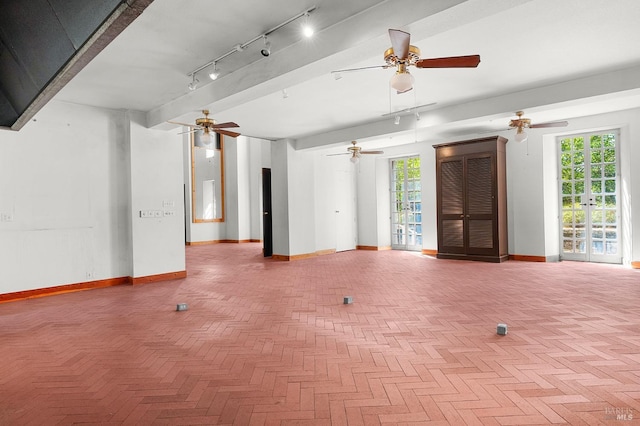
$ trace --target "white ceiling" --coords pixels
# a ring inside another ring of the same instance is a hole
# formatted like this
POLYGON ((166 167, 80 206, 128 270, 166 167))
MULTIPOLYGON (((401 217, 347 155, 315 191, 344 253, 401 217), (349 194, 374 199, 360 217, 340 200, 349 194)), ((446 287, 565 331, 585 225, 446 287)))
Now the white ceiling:
POLYGON ((155 0, 144 13, 59 92, 55 99, 110 108, 146 111, 149 126, 174 131, 165 120, 193 122, 206 107, 217 121, 237 121, 240 133, 272 139, 295 138, 298 149, 340 146, 352 139, 372 142, 368 147, 424 140, 444 141, 506 128, 515 111, 523 108, 534 122, 558 120, 640 106, 640 3, 636 0, 316 0, 286 0, 227 2, 204 0, 155 0), (415 78, 414 90, 399 96, 387 87, 393 69, 375 69, 344 73, 336 80, 330 71, 383 64, 383 51, 390 46, 388 28, 404 29, 412 34, 411 44, 421 48, 421 58, 481 54, 481 63, 477 69, 410 69, 415 78), (261 39, 244 50, 229 55, 217 64, 223 75, 213 83, 207 77, 210 67, 195 75, 201 81, 196 91, 188 91, 189 73, 314 5, 310 18, 317 32, 311 40, 297 35, 303 17, 271 34, 272 54, 267 58, 260 56, 261 39), (398 126, 390 112, 428 104, 434 104, 420 109, 420 121, 412 114, 403 114, 398 126))

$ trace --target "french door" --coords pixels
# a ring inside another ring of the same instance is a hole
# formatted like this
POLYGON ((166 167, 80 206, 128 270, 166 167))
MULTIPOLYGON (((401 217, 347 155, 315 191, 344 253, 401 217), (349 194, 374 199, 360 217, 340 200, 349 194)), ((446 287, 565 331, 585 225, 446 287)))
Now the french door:
POLYGON ((393 159, 391 161, 391 225, 392 249, 420 251, 422 248, 422 230, 421 197, 420 158, 418 156, 393 159))
POLYGON ((619 133, 614 131, 572 135, 558 138, 560 153, 560 191, 562 211, 561 249, 561 258, 567 260, 614 263, 621 263, 621 238, 619 204, 619 182, 618 149, 619 133))

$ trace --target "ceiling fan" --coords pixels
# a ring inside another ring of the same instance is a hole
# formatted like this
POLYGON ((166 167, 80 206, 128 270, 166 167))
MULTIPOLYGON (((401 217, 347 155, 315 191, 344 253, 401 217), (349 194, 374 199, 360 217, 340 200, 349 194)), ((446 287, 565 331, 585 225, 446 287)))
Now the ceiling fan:
POLYGON ((195 145, 199 147, 210 148, 216 139, 212 133, 216 133, 236 138, 241 135, 239 133, 224 129, 239 127, 236 123, 232 122, 218 123, 209 117, 209 110, 203 110, 204 117, 198 118, 196 119, 195 124, 190 124, 172 121, 168 121, 168 123, 176 124, 189 127, 192 129, 190 133, 195 132, 195 145))
POLYGON ((361 155, 365 154, 383 154, 384 151, 377 150, 369 150, 365 151, 359 146, 357 146, 357 141, 351 141, 352 145, 347 148, 348 153, 330 154, 328 156, 343 155, 351 155, 350 161, 355 164, 359 161, 361 155))
POLYGON ((516 128, 516 134, 514 140, 517 142, 522 142, 526 141, 528 136, 524 130, 526 128, 538 128, 561 127, 565 127, 568 125, 568 121, 563 121, 549 122, 537 124, 531 124, 531 120, 523 117, 524 113, 523 111, 516 111, 517 119, 511 119, 509 125, 510 129, 516 128))
POLYGON ((417 46, 410 45, 410 34, 404 31, 395 29, 388 29, 392 46, 384 52, 385 65, 332 71, 338 75, 342 72, 346 72, 374 68, 385 68, 396 67, 396 72, 390 81, 390 86, 397 91, 398 94, 410 91, 413 87, 414 79, 406 67, 413 66, 420 68, 476 68, 480 62, 480 55, 475 55, 444 57, 438 58, 420 59, 420 50, 417 46))

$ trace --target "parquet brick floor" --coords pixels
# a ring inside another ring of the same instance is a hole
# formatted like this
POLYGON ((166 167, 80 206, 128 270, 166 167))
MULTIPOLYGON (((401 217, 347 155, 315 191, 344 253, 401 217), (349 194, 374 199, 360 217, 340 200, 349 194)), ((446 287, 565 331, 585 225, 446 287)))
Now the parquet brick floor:
POLYGON ((352 251, 292 262, 280 262, 262 258, 259 243, 187 247, 187 279, 135 286, 121 286, 0 304, 0 425, 52 425, 56 424, 145 425, 223 424, 232 425, 424 425, 635 424, 640 420, 640 272, 618 266, 575 263, 532 263, 511 261, 501 264, 440 260, 405 251, 352 251), (498 322, 509 324, 506 337, 495 334, 498 322), (188 303, 188 311, 176 312, 177 303, 188 303), (353 296, 354 304, 343 305, 343 296, 353 296))

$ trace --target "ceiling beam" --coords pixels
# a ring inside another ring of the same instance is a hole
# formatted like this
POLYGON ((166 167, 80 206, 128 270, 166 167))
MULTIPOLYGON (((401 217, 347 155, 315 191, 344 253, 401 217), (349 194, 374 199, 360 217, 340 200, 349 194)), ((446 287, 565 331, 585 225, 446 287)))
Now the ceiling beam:
MULTIPOLYGON (((584 105, 582 110, 577 108, 573 116, 589 115, 588 102, 600 103, 614 96, 630 96, 637 97, 640 92, 640 65, 630 68, 598 74, 577 79, 557 83, 537 88, 466 102, 464 104, 435 107, 421 114, 421 119, 417 124, 414 117, 401 120, 399 125, 395 125, 392 117, 332 131, 308 136, 297 139, 294 146, 297 150, 314 149, 343 143, 357 139, 387 138, 397 134, 428 129, 434 130, 451 127, 470 120, 481 120, 488 121, 504 117, 505 111, 528 110, 543 107, 562 107, 584 105)), ((509 121, 505 121, 503 127, 507 127, 509 121)), ((556 119, 572 118, 563 116, 556 119)))

